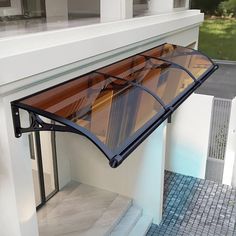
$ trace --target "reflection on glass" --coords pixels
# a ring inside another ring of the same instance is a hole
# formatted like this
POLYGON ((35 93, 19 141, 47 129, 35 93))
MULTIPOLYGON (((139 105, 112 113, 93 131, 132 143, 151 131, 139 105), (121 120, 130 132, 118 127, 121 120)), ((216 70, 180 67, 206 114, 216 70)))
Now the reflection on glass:
POLYGON ((36 207, 40 205, 42 201, 41 196, 40 182, 39 175, 38 158, 36 145, 35 140, 35 133, 33 133, 28 136, 29 138, 30 151, 31 159, 32 173, 33 179, 34 191, 36 207))
POLYGON ((69 82, 36 95, 22 101, 21 102, 68 119, 81 126, 87 129, 111 149, 117 148, 128 139, 157 113, 163 111, 161 105, 148 93, 138 87, 131 85, 125 81, 120 80, 109 76, 105 76, 94 73, 79 78, 79 79, 69 82))
POLYGON ((192 73, 196 79, 197 79, 213 66, 211 62, 206 56, 202 55, 198 52, 191 49, 169 44, 165 44, 161 46, 147 51, 141 54, 143 55, 162 59, 178 64, 182 66, 192 73))
POLYGON ((40 140, 41 148, 42 160, 43 170, 44 180, 44 184, 45 194, 46 198, 56 190, 55 180, 54 165, 55 165, 54 160, 53 152, 52 147, 53 149, 52 142, 52 137, 53 133, 51 132, 46 131, 40 133, 40 140))
POLYGON ((115 64, 103 68, 99 70, 99 72, 117 77, 137 83, 142 85, 150 90, 160 98, 165 104, 169 104, 178 96, 194 83, 194 80, 190 77, 188 73, 180 69, 173 66, 169 63, 164 62, 156 59, 149 58, 142 56, 136 56, 122 61, 115 64))

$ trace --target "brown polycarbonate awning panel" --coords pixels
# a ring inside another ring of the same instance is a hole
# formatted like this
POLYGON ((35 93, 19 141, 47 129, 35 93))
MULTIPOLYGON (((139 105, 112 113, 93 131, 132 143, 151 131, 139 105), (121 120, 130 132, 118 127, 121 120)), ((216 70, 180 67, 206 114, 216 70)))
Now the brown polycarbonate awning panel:
POLYGON ((128 58, 74 79, 16 101, 12 102, 13 117, 16 137, 18 137, 25 132, 49 130, 58 131, 67 131, 77 133, 85 136, 91 140, 106 156, 109 160, 112 167, 116 167, 154 130, 211 74, 217 67, 209 58, 194 50, 178 46, 167 44, 160 46, 128 58), (22 128, 20 124, 19 112, 19 108, 29 111, 31 119, 31 126, 27 128, 22 128), (44 121, 43 117, 51 119, 57 122, 56 124, 49 124, 44 121))

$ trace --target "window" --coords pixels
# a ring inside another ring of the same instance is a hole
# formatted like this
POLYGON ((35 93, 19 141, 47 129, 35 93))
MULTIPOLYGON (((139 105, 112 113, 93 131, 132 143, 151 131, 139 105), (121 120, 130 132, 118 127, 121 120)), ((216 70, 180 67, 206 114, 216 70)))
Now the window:
POLYGON ((186 0, 174 0, 174 8, 185 8, 186 6, 186 0))
POLYGON ((11 4, 10 0, 0 0, 0 7, 10 7, 11 5, 11 4))

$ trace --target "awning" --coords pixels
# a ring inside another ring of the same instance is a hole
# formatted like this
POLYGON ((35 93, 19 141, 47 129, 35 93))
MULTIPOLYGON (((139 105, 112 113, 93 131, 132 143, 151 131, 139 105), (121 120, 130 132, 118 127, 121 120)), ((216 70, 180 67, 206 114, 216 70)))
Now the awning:
POLYGON ((15 137, 20 137, 22 133, 37 131, 53 131, 72 132, 85 136, 95 144, 105 155, 108 159, 111 167, 116 167, 122 163, 125 158, 148 136, 166 119, 170 116, 175 109, 207 79, 218 67, 206 56, 195 50, 174 45, 168 44, 164 44, 152 49, 117 62, 92 72, 18 100, 11 103, 15 133, 15 137), (26 110, 30 114, 31 123, 30 127, 25 128, 21 126, 19 112, 19 108, 26 110), (55 122, 52 123, 47 122, 44 118, 50 119, 55 122))

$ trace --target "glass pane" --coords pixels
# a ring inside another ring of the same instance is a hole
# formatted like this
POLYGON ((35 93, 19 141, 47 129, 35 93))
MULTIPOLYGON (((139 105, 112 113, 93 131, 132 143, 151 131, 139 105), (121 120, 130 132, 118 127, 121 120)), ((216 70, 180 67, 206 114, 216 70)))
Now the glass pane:
POLYGON ((42 202, 41 194, 40 183, 39 175, 38 160, 37 151, 35 140, 35 133, 33 133, 28 136, 29 138, 29 144, 31 159, 32 170, 33 182, 34 188, 35 200, 36 206, 39 206, 42 202))
POLYGON ((23 100, 21 102, 68 119, 85 128, 95 135, 102 142, 107 145, 110 149, 114 150, 124 143, 127 139, 131 139, 133 135, 158 113, 164 111, 160 104, 148 93, 143 90, 124 81, 108 76, 103 76, 96 73, 92 73, 77 79, 40 93, 36 95, 23 100))
POLYGON ((41 148, 42 160, 43 170, 44 182, 45 194, 46 198, 52 193, 56 190, 55 178, 54 167, 54 158, 53 153, 52 136, 55 133, 51 132, 45 131, 44 132, 40 132, 40 138, 41 148))
POLYGON ((198 52, 191 49, 173 45, 168 44, 164 44, 164 45, 155 48, 142 53, 142 55, 150 56, 152 57, 164 59, 169 61, 180 65, 184 67, 192 73, 196 79, 197 79, 213 66, 211 62, 206 56, 202 55, 198 52))
POLYGON ((170 64, 159 60, 154 59, 150 59, 140 56, 134 56, 136 57, 129 58, 113 65, 102 68, 99 72, 107 74, 138 83, 144 86, 156 94, 165 104, 169 104, 178 96, 183 92, 187 90, 194 82, 192 78, 184 71, 180 69, 174 67, 170 64))

